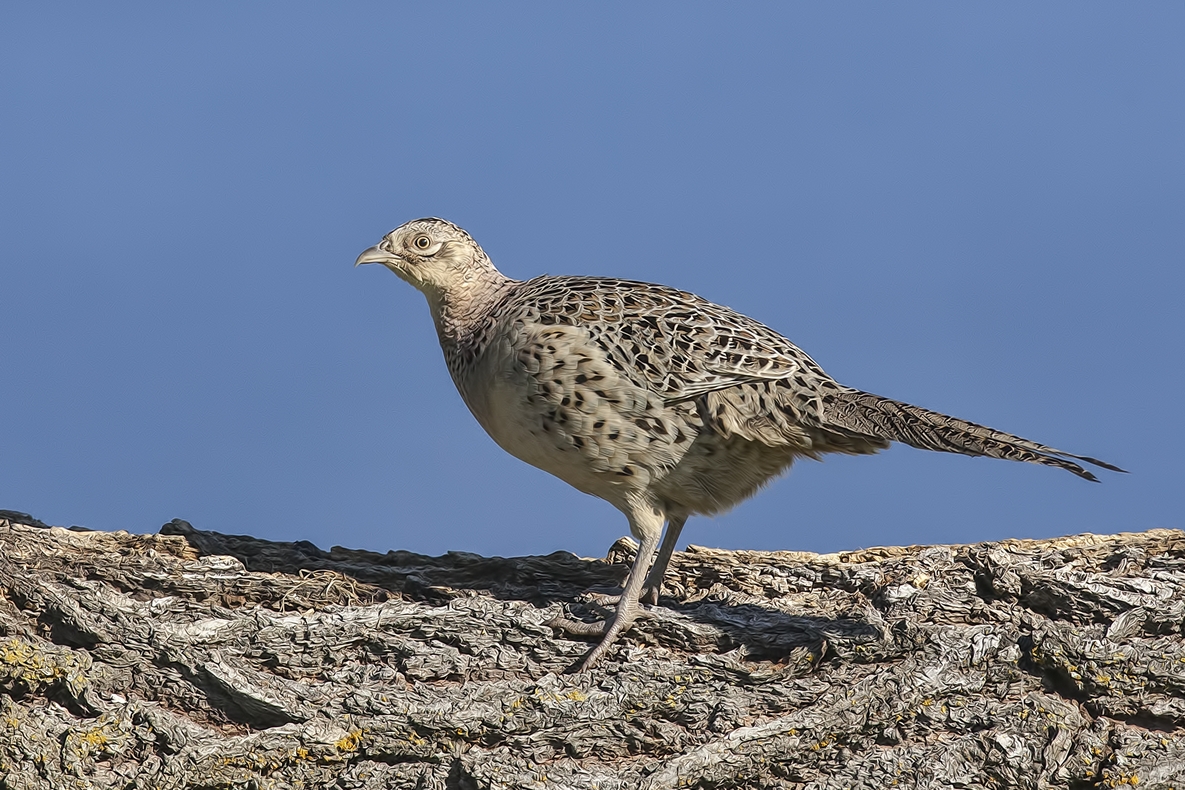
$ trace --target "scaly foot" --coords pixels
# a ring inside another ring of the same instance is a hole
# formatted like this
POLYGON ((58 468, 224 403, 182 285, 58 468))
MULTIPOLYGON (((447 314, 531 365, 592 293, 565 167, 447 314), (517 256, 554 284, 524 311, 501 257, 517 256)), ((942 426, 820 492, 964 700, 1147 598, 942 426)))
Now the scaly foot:
POLYGON ((621 596, 617 596, 617 607, 612 620, 591 622, 576 621, 560 617, 554 618, 545 624, 575 636, 602 636, 601 642, 585 657, 578 671, 583 672, 590 670, 616 641, 619 636, 626 632, 639 616, 645 614, 640 605, 635 601, 626 600, 623 605, 621 596))

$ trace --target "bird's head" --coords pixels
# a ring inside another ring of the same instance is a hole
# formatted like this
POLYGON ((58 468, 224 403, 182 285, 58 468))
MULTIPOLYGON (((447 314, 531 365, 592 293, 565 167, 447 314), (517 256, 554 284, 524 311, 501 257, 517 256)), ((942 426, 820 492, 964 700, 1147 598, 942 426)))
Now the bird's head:
POLYGON ((455 293, 487 277, 495 270, 484 252, 465 230, 445 220, 436 218, 425 218, 411 221, 391 231, 376 245, 364 251, 356 260, 355 265, 379 263, 432 298, 455 293))

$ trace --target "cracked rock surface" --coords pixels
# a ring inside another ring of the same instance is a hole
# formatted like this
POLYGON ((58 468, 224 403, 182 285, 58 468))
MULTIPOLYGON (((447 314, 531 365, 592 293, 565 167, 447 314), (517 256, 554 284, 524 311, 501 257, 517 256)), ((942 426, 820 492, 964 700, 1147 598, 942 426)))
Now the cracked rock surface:
POLYGON ((566 554, 513 558, 358 551, 203 532, 177 519, 150 536, 51 528, 24 514, 0 510, 0 789, 139 788, 653 788, 1119 787, 1185 788, 1185 533, 1173 530, 947 546, 880 548, 826 555, 689 549, 674 556, 662 599, 592 673, 568 674, 592 644, 559 637, 542 624, 558 614, 593 620, 598 606, 583 591, 620 584, 635 547, 623 538, 603 561, 566 554))

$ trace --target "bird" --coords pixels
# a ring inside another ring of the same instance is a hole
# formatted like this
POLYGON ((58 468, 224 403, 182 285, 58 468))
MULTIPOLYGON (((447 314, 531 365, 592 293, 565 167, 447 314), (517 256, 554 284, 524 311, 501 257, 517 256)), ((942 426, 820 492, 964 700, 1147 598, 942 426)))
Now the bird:
POLYGON ((549 623, 572 636, 600 637, 578 669, 591 670, 642 613, 642 604, 657 605, 663 577, 687 518, 718 514, 746 499, 801 458, 819 459, 829 453, 871 455, 897 442, 928 450, 1029 462, 1063 469, 1091 482, 1099 480, 1084 464, 1117 472, 1125 470, 1094 458, 1069 453, 981 425, 840 384, 790 340, 756 320, 688 292, 658 284, 596 276, 542 276, 519 281, 502 274, 467 231, 444 219, 429 217, 404 223, 358 256, 354 265, 380 264, 424 293, 449 373, 464 403, 488 435, 508 453, 621 510, 639 546, 610 619, 593 623, 556 618, 549 623))

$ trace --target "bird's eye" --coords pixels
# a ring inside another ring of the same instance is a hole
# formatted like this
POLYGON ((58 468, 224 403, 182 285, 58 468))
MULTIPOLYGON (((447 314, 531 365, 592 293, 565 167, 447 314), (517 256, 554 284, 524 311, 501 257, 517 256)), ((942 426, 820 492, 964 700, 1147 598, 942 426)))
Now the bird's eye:
POLYGON ((430 237, 424 234, 421 234, 413 239, 412 246, 419 250, 426 250, 432 245, 432 241, 430 237))

